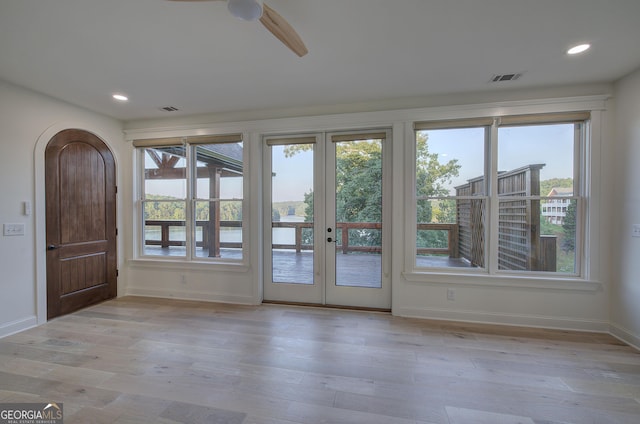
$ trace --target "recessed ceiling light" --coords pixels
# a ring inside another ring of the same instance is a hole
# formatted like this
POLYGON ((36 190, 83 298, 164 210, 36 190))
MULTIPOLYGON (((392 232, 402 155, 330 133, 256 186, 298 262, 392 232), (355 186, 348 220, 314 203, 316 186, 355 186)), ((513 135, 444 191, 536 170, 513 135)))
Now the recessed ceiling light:
POLYGON ((573 47, 567 50, 567 54, 572 55, 578 54, 583 52, 589 49, 592 46, 589 44, 581 44, 573 47))
POLYGON ((116 100, 123 102, 125 102, 129 100, 127 96, 120 94, 113 94, 112 97, 116 100))

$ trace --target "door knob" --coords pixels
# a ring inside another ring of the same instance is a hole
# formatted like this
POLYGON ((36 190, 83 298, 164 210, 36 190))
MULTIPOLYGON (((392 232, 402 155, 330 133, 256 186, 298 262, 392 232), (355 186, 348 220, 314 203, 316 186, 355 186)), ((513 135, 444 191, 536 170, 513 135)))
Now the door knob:
POLYGON ((58 246, 51 244, 47 246, 47 250, 54 250, 58 248, 58 246))

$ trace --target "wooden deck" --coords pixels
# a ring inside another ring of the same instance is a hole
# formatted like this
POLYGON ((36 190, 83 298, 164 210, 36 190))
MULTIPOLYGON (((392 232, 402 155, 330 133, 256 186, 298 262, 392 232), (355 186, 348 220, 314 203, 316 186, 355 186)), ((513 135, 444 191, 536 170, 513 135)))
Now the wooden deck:
MULTIPOLYGON (((349 286, 377 288, 381 287, 381 255, 353 252, 346 254, 340 253, 336 254, 337 286, 349 286)), ((273 281, 280 283, 313 284, 313 251, 296 252, 292 250, 273 250, 273 281)), ((431 268, 470 267, 469 263, 463 259, 443 256, 417 256, 417 266, 421 268, 431 268)), ((145 254, 159 256, 184 256, 186 250, 180 247, 162 248, 158 246, 146 246, 145 254)), ((221 249, 221 257, 227 259, 241 259, 241 249, 221 249)), ((199 257, 208 257, 208 252, 204 249, 200 249, 197 253, 199 257)))
MULTIPOLYGON (((336 255, 336 286, 349 286, 377 288, 381 288, 381 255, 377 254, 354 253, 336 255)), ((309 284, 313 283, 313 251, 299 253, 275 250, 273 254, 273 281, 281 283, 297 283, 301 282, 309 284)))

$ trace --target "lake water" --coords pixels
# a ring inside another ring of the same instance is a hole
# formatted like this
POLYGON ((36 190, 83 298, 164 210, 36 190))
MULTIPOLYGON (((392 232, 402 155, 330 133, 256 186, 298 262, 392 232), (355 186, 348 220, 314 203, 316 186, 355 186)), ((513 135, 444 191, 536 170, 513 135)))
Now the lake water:
MULTIPOLYGON (((272 244, 288 244, 295 245, 295 228, 272 228, 272 244)), ((289 215, 281 216, 280 222, 304 222, 305 218, 301 216, 289 215)), ((310 229, 304 230, 302 231, 311 231, 310 229)))
MULTIPOLYGON (((295 228, 274 228, 272 236, 273 237, 272 244, 295 244, 295 228)), ((220 231, 220 242, 234 242, 238 243, 242 242, 242 230, 238 228, 226 228, 222 227, 220 231)), ((170 240, 182 241, 186 240, 185 227, 170 227, 170 240)), ((159 228, 150 227, 145 229, 145 240, 161 240, 161 233, 159 228)), ((292 215, 281 216, 280 222, 304 222, 304 217, 292 215)), ((196 227, 196 241, 202 241, 202 227, 196 227)))

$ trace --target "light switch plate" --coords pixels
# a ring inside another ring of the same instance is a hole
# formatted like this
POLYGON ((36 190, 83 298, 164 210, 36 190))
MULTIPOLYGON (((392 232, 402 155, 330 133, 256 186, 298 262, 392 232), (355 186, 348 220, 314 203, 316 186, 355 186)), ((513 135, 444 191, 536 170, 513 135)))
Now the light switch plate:
POLYGON ((7 223, 3 224, 3 235, 6 236, 23 236, 25 233, 25 224, 21 223, 7 223))

